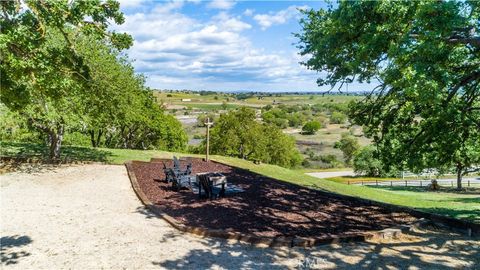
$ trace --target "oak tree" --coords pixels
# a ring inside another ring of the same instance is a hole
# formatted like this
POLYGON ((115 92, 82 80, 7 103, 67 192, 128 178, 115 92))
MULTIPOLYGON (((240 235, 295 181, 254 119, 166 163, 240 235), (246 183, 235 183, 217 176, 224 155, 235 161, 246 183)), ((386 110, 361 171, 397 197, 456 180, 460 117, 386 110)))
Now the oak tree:
POLYGON ((402 166, 417 172, 427 168, 435 168, 441 172, 455 169, 457 176, 457 187, 461 188, 462 176, 471 170, 479 169, 480 159, 480 1, 339 1, 327 9, 306 11, 302 21, 303 31, 297 35, 301 53, 310 57, 304 63, 308 68, 327 73, 326 77, 318 79, 318 84, 338 87, 354 81, 374 83, 378 85, 364 100, 353 105, 350 116, 353 122, 364 126, 365 133, 373 139, 385 167, 402 166))

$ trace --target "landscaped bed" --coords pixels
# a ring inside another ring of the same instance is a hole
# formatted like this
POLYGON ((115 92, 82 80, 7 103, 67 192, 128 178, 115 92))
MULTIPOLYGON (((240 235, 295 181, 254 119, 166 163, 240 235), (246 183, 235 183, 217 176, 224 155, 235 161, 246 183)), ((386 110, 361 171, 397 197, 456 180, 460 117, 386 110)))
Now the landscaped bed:
MULTIPOLYGON (((410 224, 418 220, 408 213, 400 212, 393 212, 389 209, 370 205, 366 202, 339 197, 323 192, 287 183, 250 172, 245 170, 214 162, 205 162, 200 159, 189 159, 181 162, 183 168, 188 163, 192 163, 193 174, 204 172, 220 172, 227 176, 228 182, 242 188, 246 192, 233 194, 216 200, 201 199, 189 190, 174 191, 169 184, 165 182, 162 160, 155 160, 151 162, 133 162, 130 167, 136 177, 139 187, 149 200, 159 207, 162 211, 186 226, 198 227, 207 229, 237 232, 264 237, 309 237, 318 238, 355 235, 374 230, 379 230, 404 224, 410 224)), ((172 167, 174 163, 170 160, 163 160, 167 166, 172 167)))

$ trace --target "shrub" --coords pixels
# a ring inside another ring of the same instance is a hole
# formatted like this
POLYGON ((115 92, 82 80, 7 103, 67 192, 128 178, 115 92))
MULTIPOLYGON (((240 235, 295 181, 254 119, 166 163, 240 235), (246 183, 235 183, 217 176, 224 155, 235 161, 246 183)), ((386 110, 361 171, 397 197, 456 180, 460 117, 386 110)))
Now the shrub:
POLYGON ((342 133, 340 141, 336 142, 334 147, 340 149, 343 153, 346 165, 350 165, 356 151, 360 150, 360 146, 358 140, 358 139, 349 133, 342 133))
POLYGON ((317 121, 309 121, 302 127, 302 131, 304 134, 311 135, 315 134, 321 127, 321 123, 317 121))
POLYGON ((343 124, 345 123, 347 119, 347 115, 346 115, 343 113, 337 111, 333 111, 330 117, 330 123, 335 124, 343 124))

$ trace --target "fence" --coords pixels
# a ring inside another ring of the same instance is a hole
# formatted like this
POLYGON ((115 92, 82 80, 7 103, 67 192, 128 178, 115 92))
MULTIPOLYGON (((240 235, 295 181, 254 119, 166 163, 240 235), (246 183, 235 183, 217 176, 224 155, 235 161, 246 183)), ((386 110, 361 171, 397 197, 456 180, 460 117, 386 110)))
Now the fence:
MULTIPOLYGON (((431 180, 413 180, 379 181, 380 180, 372 181, 350 181, 349 179, 348 183, 349 185, 353 184, 357 185, 376 186, 400 186, 409 187, 407 186, 416 187, 422 187, 427 186, 431 184, 431 180)), ((452 187, 456 186, 456 180, 445 180, 437 179, 437 184, 445 186, 447 185, 452 187)), ((480 185, 480 181, 472 180, 468 179, 468 180, 462 182, 463 185, 466 185, 466 187, 470 187, 480 185)))

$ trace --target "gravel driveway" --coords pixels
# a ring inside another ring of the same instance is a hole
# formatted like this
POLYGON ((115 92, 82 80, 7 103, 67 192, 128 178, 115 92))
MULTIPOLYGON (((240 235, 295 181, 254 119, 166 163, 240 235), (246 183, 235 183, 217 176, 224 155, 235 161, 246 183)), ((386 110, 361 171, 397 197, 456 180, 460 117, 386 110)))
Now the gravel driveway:
POLYGON ((1 269, 118 269, 122 268, 135 269, 157 268, 176 269, 256 269, 263 268, 276 269, 305 267, 320 268, 378 268, 403 269, 410 264, 423 269, 475 268, 480 266, 479 240, 447 233, 417 231, 401 240, 379 243, 346 244, 325 246, 312 249, 261 249, 246 244, 232 243, 216 239, 204 239, 180 233, 144 209, 132 190, 124 166, 81 165, 47 169, 40 173, 18 172, 0 175, 1 218, 0 222, 1 244, 1 269))

